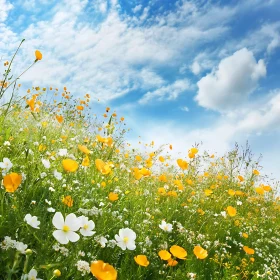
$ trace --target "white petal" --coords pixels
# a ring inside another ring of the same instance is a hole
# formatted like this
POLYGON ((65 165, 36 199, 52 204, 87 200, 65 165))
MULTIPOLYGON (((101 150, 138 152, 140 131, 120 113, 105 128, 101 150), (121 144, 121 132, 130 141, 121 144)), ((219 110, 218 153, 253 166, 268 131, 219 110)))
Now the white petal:
POLYGON ((83 236, 90 236, 94 235, 95 232, 88 229, 86 230, 82 228, 81 227, 80 232, 83 236))
POLYGON ((71 231, 77 231, 81 226, 80 220, 77 218, 75 214, 71 213, 72 214, 67 215, 65 220, 65 224, 69 227, 71 231))
POLYGON ((67 237, 66 236, 65 232, 64 232, 61 230, 57 230, 53 232, 53 235, 56 240, 61 244, 67 244, 69 241, 67 237))
POLYGON ((25 220, 28 224, 32 218, 33 217, 29 214, 26 214, 24 220, 24 222, 25 220))
POLYGON ((66 234, 66 235, 69 240, 69 241, 74 242, 78 241, 80 238, 80 236, 76 233, 72 231, 68 231, 66 234))
POLYGON ((127 245, 126 244, 128 250, 135 250, 136 246, 134 242, 128 242, 127 245))
POLYGON ((61 212, 56 212, 52 220, 53 225, 58 229, 62 229, 64 225, 64 220, 63 216, 61 212))

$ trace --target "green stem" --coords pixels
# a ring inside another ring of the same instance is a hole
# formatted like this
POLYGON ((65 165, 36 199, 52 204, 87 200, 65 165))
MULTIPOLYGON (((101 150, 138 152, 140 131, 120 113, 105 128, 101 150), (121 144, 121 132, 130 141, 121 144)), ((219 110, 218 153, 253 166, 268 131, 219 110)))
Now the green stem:
MULTIPOLYGON (((11 68, 11 66, 16 55, 23 42, 26 40, 24 39, 23 38, 20 44, 12 58, 11 63, 10 61, 9 66, 7 72, 8 74, 11 68)), ((6 75, 1 87, 0 92, 0 99, 1 99, 4 93, 10 85, 9 85, 4 92, 3 88, 4 90, 4 85, 7 79, 7 75, 6 75)))

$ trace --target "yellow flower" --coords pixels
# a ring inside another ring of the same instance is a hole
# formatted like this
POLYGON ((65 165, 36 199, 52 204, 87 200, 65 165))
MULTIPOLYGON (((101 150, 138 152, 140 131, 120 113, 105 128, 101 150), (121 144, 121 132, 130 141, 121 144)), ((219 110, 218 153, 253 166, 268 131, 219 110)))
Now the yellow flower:
POLYGON ((90 153, 90 150, 84 145, 78 145, 79 150, 87 155, 88 154, 90 153))
POLYGON ((83 160, 82 162, 82 166, 86 166, 85 167, 90 165, 90 161, 87 155, 83 160))
POLYGON ((188 163, 185 161, 181 159, 178 159, 177 162, 178 166, 183 170, 186 170, 188 167, 188 163))
POLYGON ((141 156, 137 155, 135 158, 136 161, 141 161, 142 160, 141 156))
POLYGON ((258 187, 256 188, 255 189, 255 190, 258 194, 263 195, 265 191, 262 187, 258 187))
POLYGON ((138 255, 134 257, 135 262, 139 265, 142 266, 147 267, 149 264, 149 262, 146 256, 144 255, 138 255))
POLYGON ((91 267, 90 268, 92 274, 99 280, 116 280, 117 278, 117 272, 115 268, 109 264, 104 262, 100 260, 99 260, 91 263, 91 267))
POLYGON ((195 246, 193 251, 197 258, 200 259, 205 259, 208 255, 208 254, 207 250, 204 249, 200 246, 195 246))
POLYGON ((179 246, 175 245, 173 245, 170 249, 170 251, 174 257, 185 260, 187 255, 187 253, 185 249, 179 246))
POLYGON ((13 193, 19 186, 21 182, 22 178, 22 176, 16 173, 11 173, 5 176, 4 176, 3 180, 3 184, 6 190, 6 192, 10 192, 13 193))
POLYGON ((42 58, 42 53, 38 50, 36 50, 35 53, 36 60, 35 61, 41 60, 42 58))
POLYGON ((158 178, 159 178, 159 181, 163 182, 167 182, 167 178, 165 174, 161 174, 158 178))
POLYGON ((95 162, 97 168, 102 174, 106 175, 110 173, 111 171, 110 165, 104 162, 100 159, 96 159, 95 162))
POLYGON ((255 169, 254 171, 253 169, 253 174, 257 176, 261 174, 260 173, 259 171, 255 169))
POLYGON ((246 233, 242 233, 242 235, 244 238, 248 238, 248 234, 246 233))
POLYGON ((212 195, 213 193, 213 191, 209 189, 205 189, 207 190, 204 190, 205 195, 208 196, 212 195))
POLYGON ((110 192, 108 197, 110 201, 114 201, 118 200, 118 194, 116 193, 110 192))
POLYGON ((227 209, 228 215, 232 217, 236 216, 237 211, 236 210, 234 207, 230 206, 228 206, 227 209))
POLYGON ((166 194, 166 192, 165 188, 161 187, 159 188, 158 189, 158 194, 162 195, 166 194))
POLYGON ((231 189, 230 190, 229 188, 228 193, 230 196, 234 196, 235 195, 235 191, 231 189))
POLYGON ((71 196, 69 195, 65 197, 63 197, 62 202, 69 207, 72 207, 73 205, 73 200, 71 196))
POLYGON ((250 248, 247 246, 243 246, 243 249, 246 253, 252 255, 250 254, 254 254, 254 249, 250 248))
POLYGON ((78 171, 77 170, 79 166, 78 164, 75 160, 69 159, 64 159, 62 162, 63 167, 65 171, 72 172, 78 171))
POLYGON ((161 250, 161 252, 160 250, 158 254, 159 256, 162 260, 169 260, 171 258, 171 254, 166 250, 161 250))

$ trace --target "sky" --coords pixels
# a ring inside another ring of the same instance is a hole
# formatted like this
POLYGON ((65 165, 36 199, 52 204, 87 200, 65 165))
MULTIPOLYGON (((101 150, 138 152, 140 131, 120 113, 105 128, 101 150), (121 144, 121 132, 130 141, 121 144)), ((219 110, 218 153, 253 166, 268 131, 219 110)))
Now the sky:
POLYGON ((262 173, 280 180, 280 16, 280 0, 230 0, 226 1, 178 0, 64 0, 0 0, 0 58, 4 61, 8 60, 24 37, 25 41, 15 62, 18 74, 34 61, 34 51, 38 48, 43 54, 43 59, 27 72, 20 80, 23 89, 33 86, 51 86, 61 88, 65 86, 77 97, 91 94, 93 112, 99 114, 108 106, 126 119, 127 125, 131 130, 127 138, 136 145, 140 138, 145 144, 154 141, 156 146, 164 144, 172 144, 175 152, 187 157, 188 149, 197 143, 202 143, 199 149, 220 155, 233 148, 236 141, 242 147, 248 142, 256 158, 261 154, 262 173))

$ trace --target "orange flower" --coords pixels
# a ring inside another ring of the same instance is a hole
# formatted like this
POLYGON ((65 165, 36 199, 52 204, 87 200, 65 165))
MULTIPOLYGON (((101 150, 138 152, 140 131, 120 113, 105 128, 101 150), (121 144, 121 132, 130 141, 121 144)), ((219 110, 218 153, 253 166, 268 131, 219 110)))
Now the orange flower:
POLYGON ((116 280, 117 278, 117 272, 115 268, 109 264, 104 262, 100 260, 99 260, 91 263, 91 267, 90 268, 92 274, 99 280, 116 280))
POLYGON ((36 50, 35 53, 36 60, 35 61, 41 60, 42 58, 42 53, 38 50, 36 50))
POLYGON ((250 248, 247 246, 243 246, 243 249, 246 253, 251 255, 254 254, 255 250, 254 252, 254 249, 250 248))
POLYGON ((110 165, 104 162, 100 159, 96 159, 95 162, 97 168, 102 174, 106 175, 110 173, 111 171, 110 165))
POLYGON ((240 181, 240 182, 244 181, 244 180, 243 176, 239 175, 238 178, 240 181))
POLYGON ((163 182, 167 182, 167 178, 165 174, 161 174, 158 178, 159 178, 159 181, 163 182))
POLYGON ((22 176, 16 173, 11 173, 5 176, 4 176, 3 180, 3 184, 6 190, 6 192, 10 192, 13 193, 19 186, 21 182, 22 178, 22 176))
POLYGON ((73 205, 73 200, 71 196, 69 195, 65 197, 63 197, 62 202, 69 207, 72 207, 73 205))
POLYGON ((228 215, 232 217, 236 216, 237 211, 236 210, 234 207, 230 206, 228 206, 227 209, 228 215))
POLYGON ((158 254, 159 256, 162 260, 169 260, 171 258, 171 254, 166 250, 161 250, 161 252, 160 250, 158 254))
POLYGON ((185 260, 187 255, 187 253, 185 249, 179 246, 175 245, 173 245, 170 249, 170 251, 174 257, 178 257, 177 258, 185 260))
POLYGON ((174 259, 171 258, 167 260, 168 262, 167 266, 176 266, 178 263, 179 262, 174 259))
POLYGON ((118 200, 118 194, 116 193, 110 192, 108 197, 110 201, 114 201, 118 200))
POLYGON ((165 161, 164 157, 160 156, 159 159, 159 161, 164 162, 165 161))
POLYGON ((246 233, 242 233, 242 235, 244 238, 248 238, 248 234, 246 233))
POLYGON ((265 190, 261 187, 257 187, 256 189, 255 187, 255 190, 258 194, 263 195, 264 195, 265 190))
POLYGON ((193 251, 197 258, 200 259, 205 259, 208 255, 208 254, 207 250, 204 249, 200 246, 195 246, 193 251))
POLYGON ((78 171, 77 170, 79 166, 78 164, 75 160, 69 159, 64 159, 62 162, 63 167, 65 171, 72 172, 78 171))
POLYGON ((63 121, 63 116, 59 115, 56 115, 56 118, 59 123, 62 123, 63 121))
POLYGON ((142 266, 147 267, 149 264, 149 262, 146 256, 144 255, 138 255, 134 257, 135 262, 139 265, 142 266))
POLYGON ((90 152, 90 150, 84 145, 78 145, 79 150, 84 153, 87 154, 91 153, 90 152))
POLYGON ((177 162, 178 166, 183 170, 186 170, 188 167, 188 163, 185 161, 181 159, 178 159, 177 162))
POLYGON ((75 107, 77 108, 76 109, 81 111, 84 110, 84 107, 80 105, 79 105, 75 107))

